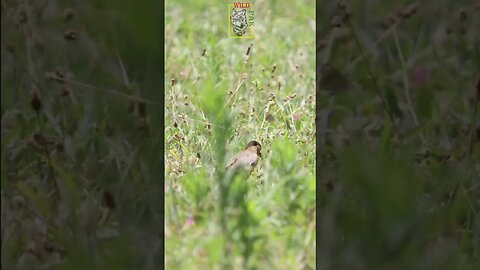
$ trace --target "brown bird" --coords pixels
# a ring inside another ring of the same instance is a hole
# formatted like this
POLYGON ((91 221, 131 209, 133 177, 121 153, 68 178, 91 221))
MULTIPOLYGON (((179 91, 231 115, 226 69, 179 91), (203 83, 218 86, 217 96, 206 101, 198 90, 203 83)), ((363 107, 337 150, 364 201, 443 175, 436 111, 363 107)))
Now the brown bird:
POLYGON ((252 171, 255 166, 257 165, 259 157, 261 157, 261 144, 256 141, 250 141, 244 150, 238 153, 231 158, 227 164, 226 170, 234 170, 238 168, 243 168, 252 171))

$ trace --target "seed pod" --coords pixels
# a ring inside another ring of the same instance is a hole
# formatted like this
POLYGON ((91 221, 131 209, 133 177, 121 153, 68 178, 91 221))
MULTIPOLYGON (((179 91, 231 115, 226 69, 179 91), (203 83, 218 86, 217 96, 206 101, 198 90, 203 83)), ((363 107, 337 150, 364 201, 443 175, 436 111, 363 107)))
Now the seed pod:
POLYGON ((466 12, 465 8, 462 8, 459 12, 458 17, 460 22, 461 20, 462 22, 466 20, 468 18, 467 14, 467 10, 466 12))
POLYGON ((56 147, 57 152, 62 153, 60 152, 64 152, 64 145, 62 143, 58 143, 57 142, 56 147))
POLYGON ((273 122, 274 120, 274 116, 272 114, 268 113, 265 115, 265 121, 269 122, 273 122))
POLYGON ((111 193, 107 191, 106 190, 103 194, 104 201, 108 208, 111 209, 115 209, 116 206, 115 203, 114 199, 111 193))
POLYGON ((70 29, 64 32, 64 39, 68 41, 76 41, 78 38, 78 32, 76 30, 70 29))
POLYGON ((40 145, 44 146, 48 143, 47 142, 43 135, 42 135, 38 133, 36 133, 35 135, 34 133, 34 137, 33 135, 35 141, 40 145))
POLYGON ((33 95, 30 103, 33 109, 38 113, 39 111, 42 107, 42 103, 37 94, 38 93, 34 93, 33 95))
POLYGON ((75 15, 72 9, 70 8, 66 8, 64 11, 63 15, 65 22, 71 21, 73 19, 75 15))

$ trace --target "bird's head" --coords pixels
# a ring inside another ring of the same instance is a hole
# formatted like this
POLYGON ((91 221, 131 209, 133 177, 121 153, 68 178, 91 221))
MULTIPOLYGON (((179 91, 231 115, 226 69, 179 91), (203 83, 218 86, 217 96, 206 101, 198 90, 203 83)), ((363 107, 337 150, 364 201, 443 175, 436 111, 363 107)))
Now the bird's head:
POLYGON ((245 149, 247 150, 251 150, 256 152, 259 157, 261 157, 261 144, 259 142, 252 140, 247 145, 245 149))

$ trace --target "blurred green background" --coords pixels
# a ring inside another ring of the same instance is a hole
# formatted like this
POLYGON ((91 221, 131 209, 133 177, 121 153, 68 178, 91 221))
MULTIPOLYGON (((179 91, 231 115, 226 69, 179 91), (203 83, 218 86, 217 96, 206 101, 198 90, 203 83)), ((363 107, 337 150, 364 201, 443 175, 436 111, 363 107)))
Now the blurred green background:
POLYGON ((162 263, 162 226, 163 212, 160 206, 163 192, 161 182, 162 173, 163 121, 160 99, 163 94, 162 73, 162 42, 163 9, 160 1, 142 1, 142 5, 127 1, 2 1, 1 87, 2 139, 1 201, 2 205, 1 248, 3 269, 157 269, 162 263))
POLYGON ((320 187, 317 194, 318 246, 317 260, 321 269, 480 269, 480 148, 478 142, 480 138, 480 79, 479 4, 472 1, 331 1, 317 6, 318 25, 317 34, 319 41, 317 49, 318 86, 317 107, 317 180, 320 187))

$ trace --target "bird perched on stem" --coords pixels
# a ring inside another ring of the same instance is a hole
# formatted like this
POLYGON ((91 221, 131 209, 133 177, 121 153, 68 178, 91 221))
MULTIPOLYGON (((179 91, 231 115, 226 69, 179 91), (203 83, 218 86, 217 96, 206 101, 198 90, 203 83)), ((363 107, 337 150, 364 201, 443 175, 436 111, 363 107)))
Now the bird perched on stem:
POLYGON ((238 168, 242 168, 247 170, 251 172, 257 164, 259 159, 261 156, 261 144, 256 141, 250 141, 244 150, 238 153, 231 158, 228 162, 226 168, 227 171, 232 171, 238 168))

